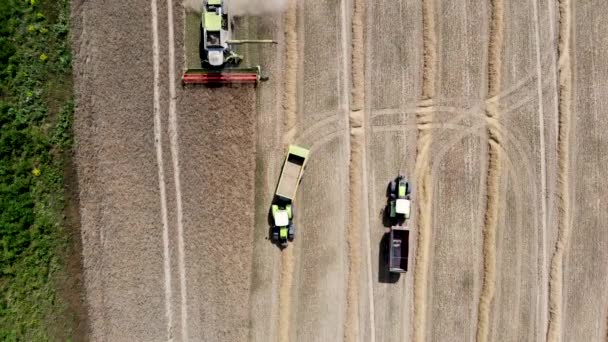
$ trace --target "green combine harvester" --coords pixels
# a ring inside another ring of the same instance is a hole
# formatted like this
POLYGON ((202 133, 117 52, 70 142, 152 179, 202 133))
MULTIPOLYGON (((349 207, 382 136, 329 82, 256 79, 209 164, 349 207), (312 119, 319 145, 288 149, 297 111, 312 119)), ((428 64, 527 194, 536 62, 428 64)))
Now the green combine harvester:
POLYGON ((277 44, 272 40, 232 40, 231 35, 233 28, 231 18, 225 10, 224 0, 204 0, 201 17, 201 37, 199 45, 201 64, 201 69, 188 69, 183 76, 183 84, 255 84, 268 79, 262 76, 260 66, 248 67, 239 66, 243 60, 243 56, 239 55, 231 48, 235 45, 250 44, 277 44))
POLYGON ((294 203, 298 187, 301 181, 310 151, 304 148, 290 144, 288 151, 282 170, 278 185, 275 194, 271 210, 273 222, 272 231, 272 240, 282 247, 286 247, 289 241, 293 240, 295 236, 295 226, 293 222, 294 216, 294 210, 293 203, 294 203))

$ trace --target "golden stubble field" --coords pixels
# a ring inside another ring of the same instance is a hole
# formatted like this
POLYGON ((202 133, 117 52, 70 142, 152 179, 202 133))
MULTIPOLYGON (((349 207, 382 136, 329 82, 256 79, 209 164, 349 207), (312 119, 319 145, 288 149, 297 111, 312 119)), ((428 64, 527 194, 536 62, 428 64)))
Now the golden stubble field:
POLYGON ((238 38, 275 38, 280 45, 268 48, 246 47, 247 63, 260 62, 272 79, 256 88, 188 89, 178 85, 182 69, 197 65, 198 15, 186 12, 179 3, 140 2, 110 6, 85 3, 74 8, 77 87, 80 101, 76 123, 87 291, 92 339, 306 341, 533 341, 606 340, 608 319, 606 214, 608 199, 603 180, 608 166, 606 104, 606 4, 600 1, 433 1, 291 0, 285 13, 239 20, 238 38), (299 143, 313 152, 296 201, 296 241, 282 252, 268 241, 268 210, 288 143, 299 143), (387 183, 401 172, 414 184, 414 214, 410 223, 409 271, 399 277, 387 275, 383 243, 386 230, 382 221, 387 183), (142 20, 127 20, 131 12, 142 20))

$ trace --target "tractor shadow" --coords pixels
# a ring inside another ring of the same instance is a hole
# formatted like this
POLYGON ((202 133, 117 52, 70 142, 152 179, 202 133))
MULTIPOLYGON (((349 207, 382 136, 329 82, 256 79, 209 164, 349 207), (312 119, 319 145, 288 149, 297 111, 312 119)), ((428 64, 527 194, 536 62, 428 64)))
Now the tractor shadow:
POLYGON ((391 195, 390 182, 388 183, 386 187, 386 194, 385 192, 386 201, 385 206, 381 214, 382 216, 382 225, 386 228, 390 228, 393 224, 394 223, 390 216, 391 206, 391 195))
POLYGON ((382 223, 383 227, 387 228, 391 228, 394 223, 394 218, 393 220, 390 216, 390 211, 391 209, 390 200, 387 200, 387 202, 381 214, 382 216, 382 223))
POLYGON ((400 277, 400 273, 393 273, 389 272, 388 265, 390 250, 389 246, 390 238, 390 233, 385 233, 382 238, 379 245, 378 252, 379 250, 378 261, 378 281, 381 283, 386 283, 393 284, 399 281, 400 277))
POLYGON ((282 246, 278 240, 274 240, 273 237, 273 233, 275 229, 274 225, 274 221, 272 213, 272 205, 277 204, 278 204, 278 200, 274 197, 271 203, 271 204, 268 208, 267 218, 268 232, 266 239, 271 243, 275 245, 281 251, 286 248, 282 246))

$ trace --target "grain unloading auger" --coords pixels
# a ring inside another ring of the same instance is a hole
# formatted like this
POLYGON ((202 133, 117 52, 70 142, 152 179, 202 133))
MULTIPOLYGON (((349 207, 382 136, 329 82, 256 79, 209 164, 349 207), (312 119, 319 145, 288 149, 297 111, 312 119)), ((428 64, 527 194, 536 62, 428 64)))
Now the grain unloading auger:
POLYGON ((251 44, 277 44, 272 40, 235 40, 231 39, 232 24, 229 16, 224 9, 223 0, 206 0, 203 6, 201 18, 201 37, 199 45, 199 51, 201 62, 201 68, 186 70, 183 77, 183 84, 204 84, 211 85, 234 84, 252 84, 257 85, 258 82, 268 80, 262 75, 260 66, 248 67, 240 67, 243 57, 235 52, 232 47, 236 45, 251 44))

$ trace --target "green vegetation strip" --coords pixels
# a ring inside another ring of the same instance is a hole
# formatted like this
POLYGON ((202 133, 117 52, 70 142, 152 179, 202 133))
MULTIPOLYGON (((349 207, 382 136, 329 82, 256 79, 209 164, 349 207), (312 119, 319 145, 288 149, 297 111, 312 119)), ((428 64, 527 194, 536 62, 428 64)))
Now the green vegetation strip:
POLYGON ((70 240, 64 221, 65 194, 64 169, 72 142, 71 126, 73 114, 71 68, 71 53, 69 43, 69 20, 70 8, 68 0, 0 0, 0 341, 26 341, 71 340, 75 320, 63 298, 61 280, 67 278, 65 269, 67 252, 70 248, 70 240))

